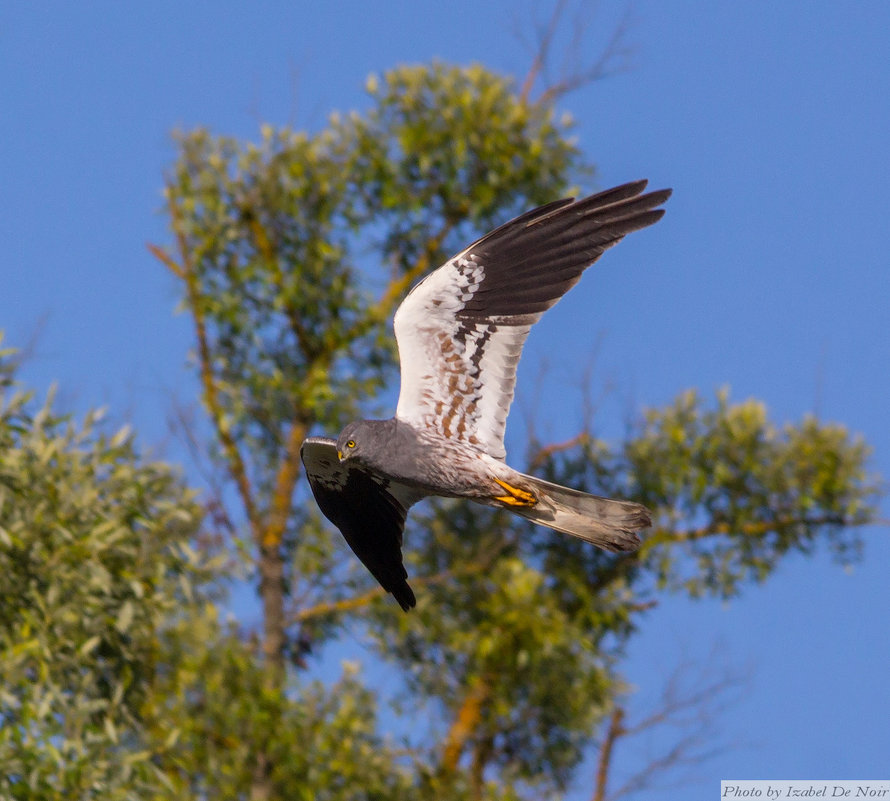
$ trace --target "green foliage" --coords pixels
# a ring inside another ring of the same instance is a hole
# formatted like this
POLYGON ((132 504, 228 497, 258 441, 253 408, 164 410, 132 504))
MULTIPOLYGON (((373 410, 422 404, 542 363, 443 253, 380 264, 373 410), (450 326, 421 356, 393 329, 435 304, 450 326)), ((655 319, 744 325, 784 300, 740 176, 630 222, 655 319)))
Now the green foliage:
POLYGON ((33 412, 33 399, 14 382, 15 366, 0 353, 0 724, 0 797, 14 799, 46 799, 67 795, 77 799, 247 798, 255 776, 251 757, 261 745, 270 755, 276 797, 338 801, 409 798, 410 778, 393 748, 377 731, 374 694, 358 680, 357 666, 346 666, 340 680, 328 686, 317 681, 300 683, 289 696, 270 691, 255 642, 220 624, 215 588, 226 581, 223 560, 207 558, 208 545, 198 529, 203 515, 193 496, 168 466, 141 458, 126 428, 109 437, 95 412, 80 424, 53 411, 50 401, 33 412))
POLYGON ((209 576, 188 543, 195 533, 202 515, 192 495, 167 466, 140 458, 126 428, 109 437, 93 413, 80 425, 54 412, 49 401, 35 412, 29 395, 16 389, 11 363, 3 364, 0 393, 0 722, 0 795, 6 798, 45 798, 70 793, 78 797, 124 798, 135 788, 163 787, 164 776, 156 771, 138 746, 141 708, 150 703, 162 632, 193 603, 197 589, 209 576))
POLYGON ((768 420, 764 404, 753 400, 731 405, 726 392, 720 392, 715 409, 706 408, 695 392, 689 391, 666 409, 649 411, 641 429, 626 445, 626 457, 640 498, 661 513, 659 524, 670 536, 656 536, 646 552, 647 564, 656 567, 661 584, 681 588, 695 596, 708 593, 726 596, 738 593, 744 581, 765 579, 789 550, 810 553, 821 537, 842 562, 855 558, 862 548, 856 529, 873 519, 879 486, 866 470, 869 450, 861 438, 851 436, 842 425, 820 423, 810 415, 797 425, 776 426, 768 420))
POLYGON ((177 230, 190 258, 187 303, 203 322, 224 426, 241 445, 266 458, 252 460, 256 481, 267 491, 274 479, 262 465, 274 465, 284 446, 280 423, 306 417, 334 425, 355 413, 355 398, 372 393, 383 382, 383 370, 391 361, 390 344, 382 341, 380 329, 366 325, 369 298, 359 290, 355 269, 349 258, 346 238, 353 225, 349 186, 340 145, 330 130, 316 136, 264 128, 262 143, 241 148, 235 141, 200 131, 179 138, 181 153, 168 186, 168 199, 178 209, 177 230), (335 394, 331 378, 341 379, 351 392, 335 394), (347 372, 346 363, 359 369, 347 372))
POLYGON ((512 80, 475 65, 463 69, 435 62, 430 66, 399 67, 384 74, 382 80, 372 75, 366 84, 373 105, 367 115, 351 114, 346 121, 334 120, 338 128, 350 141, 355 153, 350 165, 366 219, 386 231, 382 244, 382 255, 406 272, 422 258, 433 257, 430 266, 466 245, 470 238, 515 214, 564 194, 570 181, 593 171, 583 165, 579 152, 567 136, 569 123, 555 121, 552 107, 527 103, 517 96, 512 80), (450 246, 430 252, 428 239, 444 232, 450 246))
POLYGON ((378 733, 375 695, 358 680, 359 665, 345 664, 339 680, 324 684, 319 681, 298 681, 287 696, 269 688, 255 644, 210 619, 199 630, 192 626, 180 631, 167 655, 173 670, 158 682, 155 736, 174 743, 162 752, 158 762, 179 798, 247 798, 256 777, 256 752, 266 754, 270 767, 268 778, 274 798, 334 801, 366 801, 403 798, 410 787, 408 772, 399 765, 396 749, 378 733), (196 634, 203 647, 194 648, 196 634))

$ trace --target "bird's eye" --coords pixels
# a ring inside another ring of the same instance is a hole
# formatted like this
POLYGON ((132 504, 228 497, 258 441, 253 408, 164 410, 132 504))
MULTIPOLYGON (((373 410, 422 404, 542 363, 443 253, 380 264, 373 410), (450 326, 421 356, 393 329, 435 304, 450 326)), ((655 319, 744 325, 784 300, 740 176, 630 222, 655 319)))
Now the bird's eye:
POLYGON ((356 446, 356 442, 351 439, 346 442, 346 447, 350 449, 354 448, 356 446))

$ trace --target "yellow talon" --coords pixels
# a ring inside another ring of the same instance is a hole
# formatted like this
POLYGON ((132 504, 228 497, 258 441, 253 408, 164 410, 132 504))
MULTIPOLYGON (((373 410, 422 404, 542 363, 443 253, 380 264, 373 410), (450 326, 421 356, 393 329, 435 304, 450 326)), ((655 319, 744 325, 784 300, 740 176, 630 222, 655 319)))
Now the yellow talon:
POLYGON ((537 502, 537 498, 527 491, 514 487, 499 479, 493 477, 494 481, 508 492, 510 495, 500 496, 495 496, 495 500, 497 500, 508 505, 515 506, 534 506, 537 502))
POLYGON ((494 496, 494 499, 504 503, 508 505, 515 506, 525 506, 534 505, 520 500, 512 496, 494 496))

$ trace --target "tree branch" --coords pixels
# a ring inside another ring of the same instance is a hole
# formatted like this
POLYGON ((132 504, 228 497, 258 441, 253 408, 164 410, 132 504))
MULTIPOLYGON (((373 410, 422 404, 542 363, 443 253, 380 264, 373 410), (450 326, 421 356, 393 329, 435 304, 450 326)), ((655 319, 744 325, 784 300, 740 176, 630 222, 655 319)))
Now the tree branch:
MULTIPOLYGON (((354 610, 366 606, 387 594, 382 586, 377 586, 366 592, 349 598, 336 601, 319 603, 293 614, 290 620, 294 623, 301 623, 321 616, 354 610)), ((445 583, 452 579, 487 572, 503 548, 499 547, 483 554, 477 561, 469 563, 458 569, 445 570, 438 573, 412 578, 411 583, 414 587, 431 586, 445 583)))
MULTIPOLYGON (((631 22, 631 12, 627 11, 613 30, 611 36, 595 62, 588 67, 563 65, 563 74, 556 82, 548 85, 534 103, 543 106, 551 105, 561 97, 621 70, 630 50, 625 41, 631 22)), ((529 69, 522 83, 519 96, 523 103, 530 103, 532 91, 542 74, 546 73, 552 59, 553 43, 566 12, 568 3, 564 0, 557 0, 547 24, 536 26, 537 46, 529 69)), ((569 50, 574 59, 578 58, 588 21, 580 17, 585 10, 590 17, 589 7, 584 7, 572 26, 573 33, 569 50)))
POLYGON ((184 229, 180 210, 175 201, 172 189, 168 184, 168 206, 171 217, 171 222, 180 252, 180 260, 178 264, 158 247, 149 244, 149 250, 185 283, 187 304, 193 316, 198 347, 199 371, 204 400, 223 450, 229 469, 242 501, 255 541, 259 544, 261 524, 244 461, 227 424, 212 366, 212 358, 202 306, 202 301, 197 273, 184 229))
POLYGON ((626 733, 623 723, 625 712, 621 707, 616 706, 611 714, 607 731, 598 757, 597 766, 595 788, 591 801, 605 801, 609 770, 611 763, 613 747, 616 740, 626 733))
POLYGON ((590 433, 583 431, 573 437, 560 443, 553 443, 539 448, 531 459, 528 466, 529 472, 541 467, 548 459, 556 454, 565 452, 577 446, 586 444, 590 439, 590 433))
POLYGON ((483 677, 478 677, 466 694, 456 714, 445 740, 441 765, 442 772, 453 773, 457 768, 460 758, 467 743, 473 734, 481 720, 484 704, 489 700, 491 693, 491 688, 487 680, 483 677))
POLYGON ((520 99, 523 104, 528 104, 532 89, 540 74, 545 67, 549 57, 552 40, 561 18, 565 10, 566 0, 558 0, 555 6, 547 25, 538 31, 538 45, 534 58, 520 90, 520 99))
POLYGON ((176 277, 184 281, 186 277, 184 269, 168 254, 161 248, 151 243, 147 243, 147 250, 172 271, 176 277))
POLYGON ((620 555, 611 560, 608 568, 602 571, 594 586, 594 591, 600 591, 614 582, 623 578, 647 556, 649 552, 659 545, 697 541, 708 537, 728 534, 734 531, 746 536, 761 536, 774 529, 779 529, 797 525, 817 526, 822 525, 836 525, 847 526, 862 525, 869 521, 848 520, 829 515, 810 518, 804 517, 790 517, 781 519, 749 522, 735 528, 725 521, 716 522, 697 528, 678 531, 664 528, 656 529, 650 534, 644 535, 641 547, 635 552, 620 555))
POLYGON ((613 31, 608 42, 598 58, 592 65, 585 69, 581 68, 569 73, 546 89, 536 101, 542 105, 551 105, 558 99, 587 85, 603 79, 623 68, 619 66, 613 66, 613 62, 620 58, 626 58, 630 49, 623 44, 630 26, 630 13, 627 11, 613 31))
MULTIPOLYGON (((281 268, 279 259, 271 240, 266 231, 254 213, 248 209, 244 212, 244 217, 253 238, 255 247, 267 264, 278 289, 280 297, 287 301, 288 296, 284 283, 284 274, 281 268)), ((306 330, 303 326, 297 311, 291 303, 285 301, 284 310, 292 332, 307 362, 311 362, 319 355, 306 330)))
POLYGON ((307 425, 294 421, 291 425, 284 454, 276 476, 275 488, 271 499, 268 517, 262 536, 262 546, 267 549, 278 548, 282 540, 292 508, 293 493, 300 473, 300 448, 307 433, 307 425))
POLYGON ((712 665, 714 652, 708 662, 693 673, 694 664, 687 660, 681 660, 666 681, 659 702, 652 712, 637 723, 623 727, 622 735, 630 738, 659 727, 681 728, 684 734, 661 753, 654 756, 616 790, 595 801, 613 801, 651 786, 655 777, 682 766, 699 765, 730 746, 719 735, 718 724, 725 710, 737 697, 731 692, 743 687, 747 677, 745 672, 722 671, 714 678, 712 665))
MULTIPOLYGON (((337 601, 318 603, 308 608, 295 612, 292 616, 293 623, 302 623, 312 619, 338 613, 350 611, 366 606, 387 594, 382 586, 377 586, 359 595, 337 601)), ((412 580, 414 584, 419 583, 420 580, 412 580)))
POLYGON ((648 551, 661 544, 689 542, 704 539, 711 536, 729 534, 735 531, 745 536, 761 536, 774 529, 782 529, 799 525, 815 526, 830 525, 852 526, 858 523, 854 520, 850 520, 834 515, 822 515, 817 517, 788 517, 772 520, 753 521, 736 527, 726 521, 713 522, 698 528, 681 531, 672 531, 668 529, 656 530, 646 538, 638 553, 648 551))
POLYGON ((472 795, 473 801, 482 801, 484 788, 484 774, 485 768, 492 755, 494 748, 494 738, 491 736, 486 736, 478 741, 473 750, 473 756, 470 771, 470 788, 472 795))

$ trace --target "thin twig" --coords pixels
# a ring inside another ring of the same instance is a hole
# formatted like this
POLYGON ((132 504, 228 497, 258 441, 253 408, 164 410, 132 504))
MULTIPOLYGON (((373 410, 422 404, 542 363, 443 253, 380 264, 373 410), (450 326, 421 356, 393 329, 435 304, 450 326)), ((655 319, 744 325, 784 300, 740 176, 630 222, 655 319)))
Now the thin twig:
POLYGON ((631 18, 630 12, 626 12, 612 33, 608 42, 598 58, 590 67, 569 73, 546 89, 536 101, 543 106, 551 105, 558 99, 585 86, 605 78, 627 68, 622 64, 616 66, 612 63, 621 58, 626 59, 630 49, 624 45, 624 40, 630 28, 631 18))
MULTIPOLYGON (((341 612, 351 611, 366 606, 387 594, 381 585, 359 595, 333 602, 322 602, 294 613, 291 619, 293 623, 301 623, 311 619, 341 612)), ((449 569, 434 574, 412 578, 411 582, 414 587, 429 586, 446 583, 453 579, 487 572, 503 548, 498 546, 481 555, 479 560, 456 569, 449 569)))
POLYGON ((559 443, 553 443, 539 448, 529 462, 529 470, 532 471, 542 466, 548 459, 557 454, 566 452, 580 445, 585 445, 590 439, 589 432, 583 431, 569 439, 559 443))
POLYGON ((538 46, 532 63, 522 85, 520 92, 520 100, 524 105, 529 102, 531 91, 541 72, 547 64, 554 35, 560 20, 564 13, 566 4, 565 0, 558 0, 555 6, 547 25, 542 29, 538 29, 538 46))
POLYGON ((199 370, 204 399, 206 405, 240 496, 256 542, 261 542, 261 523, 244 461, 226 421, 220 400, 215 376, 213 372, 211 354, 198 278, 185 232, 180 210, 175 201, 172 187, 168 187, 169 207, 172 225, 180 253, 180 264, 176 262, 160 249, 150 245, 148 249, 185 282, 187 304, 193 316, 198 347, 199 370))
POLYGON ((605 801, 608 776, 612 758, 612 754, 615 742, 618 738, 626 733, 623 723, 625 712, 621 707, 616 706, 611 714, 606 734, 598 756, 596 775, 595 788, 591 801, 605 801))
POLYGON ((522 103, 531 103, 532 89, 544 75, 544 89, 535 101, 535 105, 548 106, 563 96, 626 68, 630 49, 625 43, 632 19, 631 9, 627 10, 613 30, 608 41, 593 64, 587 67, 579 66, 584 35, 587 27, 581 13, 590 16, 590 4, 584 5, 573 21, 567 24, 571 26, 571 39, 567 50, 575 66, 566 59, 560 70, 561 76, 553 83, 548 82, 546 74, 553 58, 554 41, 566 15, 568 3, 564 0, 558 0, 546 24, 536 26, 537 44, 531 64, 520 88, 519 97, 522 103))
POLYGON ((634 725, 624 725, 623 736, 630 738, 659 727, 682 728, 684 734, 664 751, 652 758, 617 789, 605 796, 603 800, 613 801, 651 786, 656 778, 670 770, 685 766, 699 765, 730 747, 719 735, 718 725, 726 710, 738 697, 737 691, 744 687, 747 680, 747 672, 723 671, 715 678, 710 677, 712 668, 708 665, 693 673, 693 662, 682 660, 667 679, 661 694, 661 699, 652 712, 634 725))
POLYGON ((147 243, 147 248, 152 254, 173 272, 174 275, 182 280, 185 280, 185 270, 168 254, 161 248, 151 243, 147 243))
POLYGON ((609 566, 600 573, 593 587, 594 591, 598 592, 616 581, 622 580, 655 548, 662 545, 699 541, 709 537, 729 534, 734 532, 751 537, 761 536, 772 530, 801 525, 813 526, 826 525, 836 525, 849 526, 869 524, 873 521, 861 521, 845 519, 830 515, 816 517, 791 517, 775 520, 755 521, 734 526, 724 521, 710 523, 702 527, 680 531, 664 528, 656 529, 644 535, 642 545, 637 551, 620 555, 611 560, 609 566))

